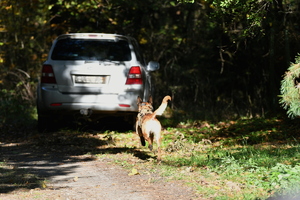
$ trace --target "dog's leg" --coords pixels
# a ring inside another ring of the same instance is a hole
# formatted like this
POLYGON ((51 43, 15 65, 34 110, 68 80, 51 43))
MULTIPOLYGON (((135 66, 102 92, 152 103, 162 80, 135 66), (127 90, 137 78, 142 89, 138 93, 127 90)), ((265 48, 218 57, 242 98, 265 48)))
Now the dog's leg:
POLYGON ((145 146, 146 145, 145 140, 145 139, 141 134, 140 139, 142 146, 145 146))
POLYGON ((151 138, 146 135, 144 135, 144 139, 148 142, 148 147, 151 152, 153 149, 153 140, 151 140, 151 138))
POLYGON ((148 139, 149 146, 148 144, 148 146, 151 152, 153 149, 153 141, 154 137, 153 133, 151 133, 148 139))
POLYGON ((151 135, 146 133, 147 134, 143 134, 143 138, 148 142, 148 147, 151 152, 153 149, 153 137, 151 140, 151 135))
POLYGON ((142 146, 145 146, 146 145, 144 135, 143 137, 142 131, 139 125, 138 126, 138 121, 136 124, 136 131, 140 138, 140 139, 142 146))

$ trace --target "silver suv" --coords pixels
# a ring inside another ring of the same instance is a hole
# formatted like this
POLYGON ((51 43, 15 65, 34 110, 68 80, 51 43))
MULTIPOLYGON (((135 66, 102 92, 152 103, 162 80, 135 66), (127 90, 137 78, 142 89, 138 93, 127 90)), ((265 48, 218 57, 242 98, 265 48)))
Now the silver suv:
POLYGON ((88 115, 118 115, 131 116, 136 115, 137 109, 136 101, 138 96, 146 100, 153 93, 150 72, 159 69, 159 63, 152 61, 146 64, 139 49, 138 45, 135 39, 125 36, 113 34, 85 33, 73 33, 59 36, 53 43, 47 59, 42 66, 41 77, 37 89, 38 128, 42 131, 49 127, 53 126, 52 120, 60 116, 77 114, 88 115))

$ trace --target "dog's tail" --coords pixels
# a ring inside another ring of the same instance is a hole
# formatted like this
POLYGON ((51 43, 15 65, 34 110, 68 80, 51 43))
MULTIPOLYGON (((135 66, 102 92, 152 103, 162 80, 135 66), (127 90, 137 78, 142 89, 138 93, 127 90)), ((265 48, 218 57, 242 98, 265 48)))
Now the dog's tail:
POLYGON ((168 104, 168 101, 172 99, 171 98, 170 96, 165 96, 163 99, 161 104, 158 109, 155 110, 153 114, 154 114, 154 118, 156 115, 162 115, 166 108, 168 104))

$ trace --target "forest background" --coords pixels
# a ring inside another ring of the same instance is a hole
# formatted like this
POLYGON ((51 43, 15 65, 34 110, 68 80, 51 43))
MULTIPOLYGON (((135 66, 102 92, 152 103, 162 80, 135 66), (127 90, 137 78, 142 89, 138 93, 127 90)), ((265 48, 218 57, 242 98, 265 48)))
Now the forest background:
POLYGON ((10 120, 9 116, 28 111, 27 107, 35 107, 35 88, 39 77, 41 65, 46 58, 53 39, 61 34, 75 32, 94 32, 123 34, 135 37, 141 45, 146 61, 154 60, 160 63, 161 69, 153 74, 156 84, 156 101, 160 101, 163 96, 169 94, 173 97, 172 108, 185 116, 206 120, 236 119, 243 117, 263 117, 269 114, 276 114, 282 111, 278 102, 280 83, 285 72, 299 51, 300 41, 299 33, 300 29, 299 0, 199 0, 189 1, 167 0, 145 0, 139 1, 127 0, 0 0, 0 117, 1 123, 10 120))

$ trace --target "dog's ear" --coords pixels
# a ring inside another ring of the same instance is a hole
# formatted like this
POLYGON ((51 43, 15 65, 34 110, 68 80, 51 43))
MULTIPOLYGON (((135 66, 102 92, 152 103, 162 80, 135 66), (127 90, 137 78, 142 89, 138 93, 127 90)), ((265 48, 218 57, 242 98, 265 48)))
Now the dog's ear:
POLYGON ((149 102, 152 106, 153 102, 152 95, 150 95, 148 100, 148 104, 149 102))
POLYGON ((142 100, 138 95, 137 100, 137 104, 143 103, 142 102, 142 100))

